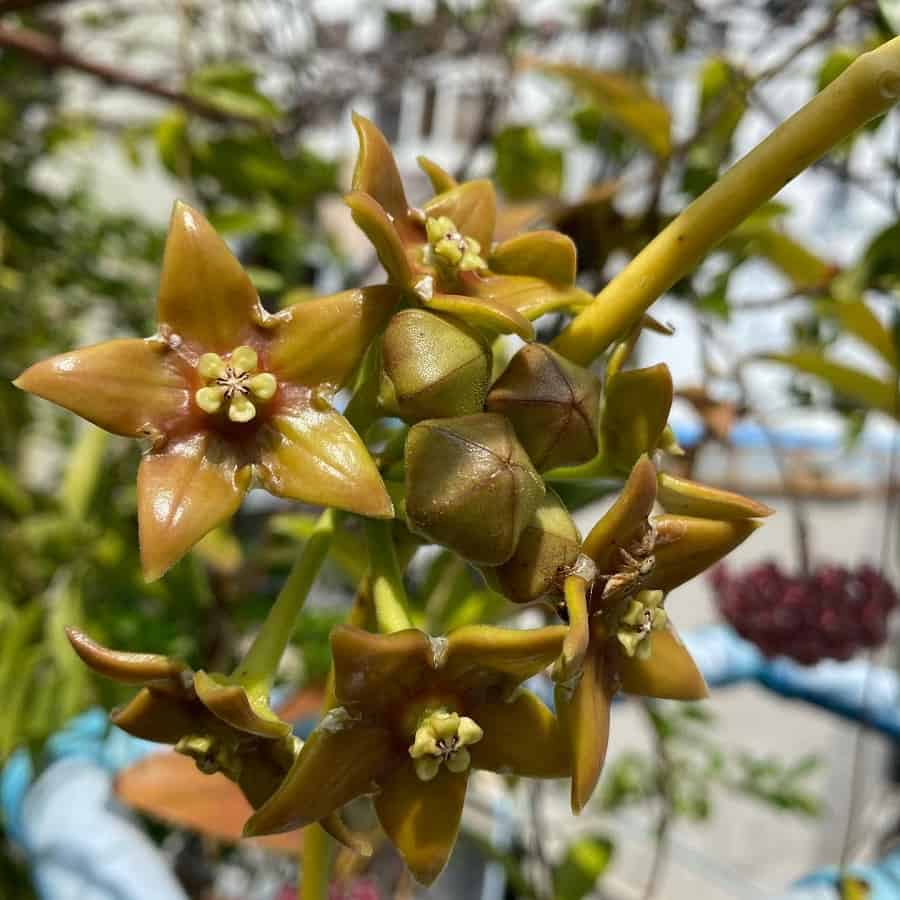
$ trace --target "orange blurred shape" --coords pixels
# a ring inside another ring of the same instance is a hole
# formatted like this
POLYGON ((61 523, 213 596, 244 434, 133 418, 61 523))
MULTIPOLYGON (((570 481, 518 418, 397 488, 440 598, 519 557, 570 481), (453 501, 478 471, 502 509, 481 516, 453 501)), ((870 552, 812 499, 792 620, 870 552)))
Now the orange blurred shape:
MULTIPOLYGON (((164 751, 147 757, 120 773, 116 780, 116 793, 123 802, 141 812, 174 826, 191 830, 212 838, 233 843, 241 840, 242 827, 253 811, 239 788, 222 774, 206 775, 198 771, 192 759, 170 751, 164 751)), ((296 855, 301 841, 299 830, 253 839, 253 843, 274 851, 296 855)))

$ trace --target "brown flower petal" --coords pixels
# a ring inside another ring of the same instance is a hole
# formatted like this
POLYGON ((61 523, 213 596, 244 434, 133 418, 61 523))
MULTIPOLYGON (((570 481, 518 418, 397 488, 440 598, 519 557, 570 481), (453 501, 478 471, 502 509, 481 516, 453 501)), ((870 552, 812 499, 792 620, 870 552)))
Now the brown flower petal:
POLYGON ((551 230, 524 233, 507 240, 495 247, 490 256, 489 265, 492 272, 508 275, 527 275, 559 285, 570 286, 576 282, 576 250, 574 242, 567 236, 551 230))
POLYGON ((374 708, 388 708, 414 694, 431 676, 435 668, 434 643, 423 631, 410 629, 386 635, 376 634, 341 624, 331 631, 331 642, 335 679, 334 693, 341 703, 369 705, 374 708))
POLYGON ((619 668, 622 689, 627 693, 656 698, 688 701, 705 699, 709 694, 705 680, 673 627, 669 625, 666 629, 652 632, 648 639, 650 643, 650 655, 643 660, 636 655, 629 657, 623 653, 620 657, 619 668))
POLYGON ((207 533, 236 512, 249 485, 249 470, 240 468, 228 445, 208 433, 201 432, 183 440, 169 442, 160 452, 152 452, 142 460, 138 473, 138 514, 141 555, 145 578, 149 581, 157 579, 207 533))
POLYGON ((33 365, 13 382, 19 388, 49 400, 116 434, 131 437, 149 437, 187 410, 189 403, 188 385, 169 360, 169 351, 161 343, 136 339, 120 339, 106 342, 49 358, 33 365))
POLYGON ((604 763, 608 746, 610 719, 610 707, 614 690, 598 653, 589 653, 585 660, 582 676, 573 690, 565 686, 557 686, 555 693, 557 715, 569 746, 572 773, 571 790, 571 804, 573 812, 578 814, 592 795, 604 763))
POLYGON ((311 387, 326 386, 334 390, 346 384, 359 365, 372 339, 385 327, 400 299, 399 290, 386 284, 339 293, 294 304, 277 315, 268 352, 267 366, 280 380, 311 387))
POLYGON ((159 743, 174 744, 186 735, 204 733, 215 727, 215 717, 210 713, 203 714, 194 700, 178 698, 170 693, 163 693, 153 688, 143 688, 129 703, 111 713, 110 719, 113 724, 135 737, 159 743))
POLYGON ((445 216, 451 219, 459 232, 466 237, 475 239, 485 254, 489 251, 493 238, 496 216, 496 197, 493 185, 488 179, 465 182, 436 196, 425 205, 424 210, 428 217, 435 218, 445 216))
POLYGON ((258 470, 261 482, 268 491, 276 495, 316 505, 329 506, 372 517, 389 518, 393 515, 393 507, 377 468, 361 438, 346 419, 326 404, 305 404, 297 402, 290 410, 272 417, 261 435, 262 442, 258 470))
POLYGON ((345 196, 344 201, 350 209, 354 221, 369 239, 375 249, 379 260, 388 275, 391 282, 404 287, 414 287, 415 278, 405 248, 394 222, 378 202, 367 193, 356 191, 345 196))
POLYGON ((455 844, 463 807, 469 772, 453 773, 442 766, 434 780, 424 783, 416 776, 411 760, 406 760, 381 781, 381 792, 375 799, 374 805, 381 825, 393 844, 397 847, 414 877, 422 884, 430 885, 443 869, 455 844))
POLYGON ((353 189, 371 195, 384 210, 396 219, 405 219, 409 208, 400 176, 391 148, 381 131, 369 119, 354 113, 352 119, 359 141, 359 152, 352 181, 353 189))
POLYGON ((179 201, 173 209, 163 262, 157 308, 158 322, 185 340, 199 344, 204 352, 227 353, 244 342, 248 333, 264 316, 257 294, 241 265, 209 223, 199 212, 179 201))
POLYGON ((655 568, 643 585, 645 589, 670 591, 709 568, 750 536, 762 523, 757 520, 747 519, 724 521, 683 516, 665 515, 653 519, 659 535, 654 553, 656 561, 655 568), (673 536, 671 540, 667 539, 668 533, 673 536))
POLYGON ((373 790, 373 780, 389 766, 392 758, 389 735, 385 729, 364 724, 348 718, 342 707, 328 713, 309 737, 280 786, 245 824, 244 835, 249 836, 279 832, 306 825, 326 817, 355 798, 373 790))
POLYGON ((568 749, 557 720, 542 702, 531 691, 519 691, 509 702, 488 702, 466 706, 465 711, 484 731, 482 739, 470 748, 473 768, 536 778, 557 778, 569 775, 569 760, 568 749))
POLYGON ((67 626, 65 633, 74 650, 85 664, 95 672, 123 684, 137 684, 144 685, 150 682, 170 682, 177 690, 183 686, 183 673, 189 671, 186 665, 176 660, 157 654, 116 651, 105 647, 94 641, 78 629, 67 626))
POLYGON ((635 464, 619 496, 611 507, 595 525, 583 543, 583 552, 593 559, 600 574, 611 573, 614 561, 613 557, 617 549, 627 543, 636 530, 644 524, 652 511, 657 491, 656 469, 647 456, 643 455, 635 464))

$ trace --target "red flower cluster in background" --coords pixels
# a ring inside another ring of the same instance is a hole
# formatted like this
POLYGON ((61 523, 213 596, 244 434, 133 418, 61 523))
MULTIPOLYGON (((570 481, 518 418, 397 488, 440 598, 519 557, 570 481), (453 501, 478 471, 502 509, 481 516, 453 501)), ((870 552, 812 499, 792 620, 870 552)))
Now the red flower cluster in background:
POLYGON ((894 586, 875 568, 866 563, 853 570, 834 564, 824 565, 808 576, 786 574, 773 562, 767 562, 735 575, 724 566, 719 566, 711 576, 720 612, 742 637, 752 642, 768 657, 783 655, 809 666, 824 659, 847 660, 861 649, 878 647, 886 640, 888 619, 898 600, 894 586))

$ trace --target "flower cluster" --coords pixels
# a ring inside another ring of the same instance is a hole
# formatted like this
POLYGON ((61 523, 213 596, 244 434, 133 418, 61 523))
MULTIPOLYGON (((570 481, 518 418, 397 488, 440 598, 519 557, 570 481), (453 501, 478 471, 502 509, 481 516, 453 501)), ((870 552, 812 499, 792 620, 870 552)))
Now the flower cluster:
POLYGON ((769 510, 753 501, 666 474, 656 466, 678 447, 667 425, 673 384, 665 365, 628 369, 626 363, 643 327, 661 327, 640 315, 609 355, 604 378, 534 338, 533 320, 550 311, 574 313, 593 300, 575 285, 576 257, 573 242, 557 232, 535 231, 497 241, 495 192, 488 181, 457 182, 433 162, 420 160, 436 194, 420 208, 409 205, 391 150, 372 122, 355 118, 361 148, 348 204, 387 272, 387 283, 302 302, 274 314, 266 313, 241 266, 198 211, 176 204, 163 262, 155 336, 112 341, 35 364, 15 382, 115 433, 146 439, 138 480, 139 532, 145 575, 157 579, 205 534, 234 513, 253 483, 279 496, 368 517, 369 569, 358 596, 373 608, 380 634, 366 629, 366 614, 332 632, 333 683, 324 717, 306 742, 299 741, 267 705, 273 674, 296 613, 337 520, 326 516, 248 654, 232 675, 191 671, 173 659, 106 650, 75 630, 68 635, 77 653, 95 671, 142 689, 113 719, 133 735, 173 744, 206 771, 221 771, 241 786, 255 810, 245 829, 254 836, 320 821, 337 838, 365 850, 339 817, 342 807, 359 796, 372 796, 379 822, 420 882, 431 883, 454 847, 470 772, 480 769, 532 778, 571 778, 571 806, 577 813, 591 797, 606 754, 611 699, 618 692, 691 701, 707 695, 704 681, 668 620, 667 593, 709 567, 751 534, 769 510), (523 631, 481 622, 435 637, 410 626, 392 532, 446 548, 481 572, 487 584, 514 604, 539 603, 556 623, 523 631), (625 481, 616 501, 583 540, 555 486, 581 476, 625 481), (402 420, 402 451, 370 454, 368 426, 384 416, 402 420), (555 711, 521 686, 526 680, 547 670, 555 683, 555 711), (356 391, 345 416, 332 406, 332 399, 357 374, 356 391), (501 335, 516 335, 524 344, 507 359, 501 335), (395 532, 384 531, 376 520, 394 518, 395 532))

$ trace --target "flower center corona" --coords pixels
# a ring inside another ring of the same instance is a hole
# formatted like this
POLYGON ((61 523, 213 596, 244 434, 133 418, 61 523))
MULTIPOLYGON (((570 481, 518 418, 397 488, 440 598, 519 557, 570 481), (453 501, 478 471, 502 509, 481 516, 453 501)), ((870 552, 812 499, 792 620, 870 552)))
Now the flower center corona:
POLYGON ((479 242, 460 233, 455 224, 449 217, 443 216, 435 218, 427 218, 425 223, 428 245, 425 249, 425 262, 456 271, 472 271, 487 268, 487 264, 480 255, 481 249, 479 242))
POLYGON ((650 655, 651 643, 647 639, 653 631, 660 630, 665 627, 667 617, 663 606, 664 592, 659 590, 644 590, 628 601, 628 605, 620 620, 616 636, 629 658, 636 655, 640 659, 645 659, 650 655))
POLYGON ((276 394, 278 380, 269 372, 258 372, 258 356, 255 350, 248 346, 239 346, 225 359, 214 353, 203 354, 197 364, 197 371, 208 384, 195 393, 195 402, 205 413, 212 414, 219 412, 224 406, 227 410, 227 417, 234 422, 248 422, 255 417, 257 410, 253 401, 268 401, 276 394))
POLYGON ((472 719, 442 708, 434 710, 422 717, 416 730, 413 744, 409 749, 418 778, 423 781, 431 781, 438 773, 441 763, 445 764, 451 772, 458 773, 468 769, 471 761, 467 746, 482 740, 483 731, 472 719))

